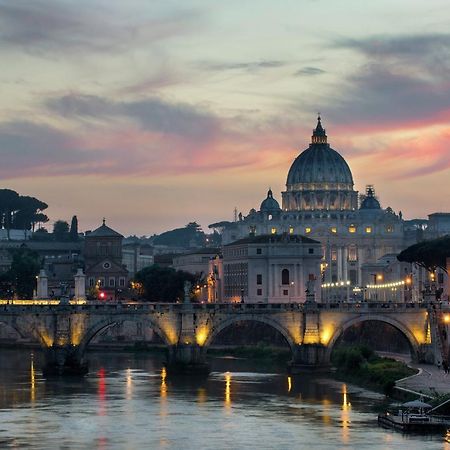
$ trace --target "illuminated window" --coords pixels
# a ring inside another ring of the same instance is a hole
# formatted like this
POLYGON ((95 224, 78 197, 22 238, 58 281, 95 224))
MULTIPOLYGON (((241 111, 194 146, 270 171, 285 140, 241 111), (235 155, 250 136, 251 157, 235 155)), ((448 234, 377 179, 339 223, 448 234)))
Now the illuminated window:
POLYGON ((365 232, 367 233, 371 233, 372 231, 372 227, 368 226, 365 228, 365 232))
POLYGON ((348 261, 357 261, 357 250, 356 246, 350 246, 348 249, 348 261))
POLYGON ((306 227, 305 229, 305 233, 307 234, 311 232, 311 228, 310 227, 306 227))
POLYGON ((289 229, 289 234, 294 234, 294 227, 290 226, 289 229))
POLYGON ((356 227, 354 225, 350 225, 348 229, 349 233, 355 233, 356 231, 356 227))
POLYGON ((271 234, 276 234, 277 232, 277 228, 276 227, 272 227, 271 230, 271 234))
POLYGON ((337 233, 337 228, 335 227, 331 227, 331 232, 335 234, 337 233))
POLYGON ((393 226, 392 225, 388 225, 386 228, 386 230, 388 233, 392 233, 394 230, 393 226))
POLYGON ((337 261, 337 252, 336 250, 332 250, 331 253, 331 260, 333 261, 337 261))

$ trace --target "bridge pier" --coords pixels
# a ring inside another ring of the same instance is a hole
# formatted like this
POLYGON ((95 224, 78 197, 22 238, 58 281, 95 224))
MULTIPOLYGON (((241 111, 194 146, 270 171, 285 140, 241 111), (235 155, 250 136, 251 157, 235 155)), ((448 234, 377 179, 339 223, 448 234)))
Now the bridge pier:
POLYGON ((88 371, 88 363, 81 357, 77 347, 72 345, 53 345, 45 349, 45 365, 43 368, 43 372, 44 376, 53 376, 76 375, 74 376, 85 375, 88 371))
POLYGON ((330 366, 329 362, 326 357, 327 347, 322 344, 300 344, 295 350, 292 361, 288 365, 288 369, 290 373, 295 374, 301 373, 307 371, 327 370, 330 366))
POLYGON ((192 374, 205 375, 209 374, 210 370, 209 364, 206 361, 206 350, 204 347, 194 344, 177 344, 169 347, 168 349, 166 366, 168 374, 192 374))

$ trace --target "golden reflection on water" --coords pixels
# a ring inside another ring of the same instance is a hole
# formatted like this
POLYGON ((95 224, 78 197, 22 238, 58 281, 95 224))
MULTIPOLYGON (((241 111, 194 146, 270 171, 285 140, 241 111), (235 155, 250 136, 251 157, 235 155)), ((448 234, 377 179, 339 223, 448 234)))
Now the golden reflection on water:
POLYGON ((166 380, 167 374, 166 369, 164 366, 161 371, 161 379, 160 392, 161 398, 166 398, 167 394, 167 387, 166 380))
POLYGON ((226 383, 225 388, 225 406, 228 408, 232 407, 231 406, 231 374, 230 372, 226 372, 225 375, 225 379, 226 383))
POLYGON ((35 354, 31 353, 31 358, 30 377, 30 399, 31 403, 35 403, 36 393, 35 376, 34 359, 34 355, 35 354))
POLYGON ((201 403, 205 403, 207 399, 207 396, 206 389, 203 387, 199 388, 198 389, 197 394, 198 403, 203 404, 201 403))
MULTIPOLYGON (((168 413, 167 408, 167 386, 166 382, 167 374, 166 368, 163 366, 161 370, 161 374, 160 375, 161 379, 160 390, 160 416, 163 422, 164 423, 165 423, 165 419, 168 413)), ((160 443, 161 448, 162 447, 166 445, 165 444, 161 442, 160 443)))
POLYGON ((132 398, 133 384, 131 369, 132 368, 128 368, 127 370, 126 381, 126 399, 129 400, 132 398))
POLYGON ((346 384, 343 384, 343 400, 341 412, 342 432, 342 440, 345 444, 349 442, 349 427, 350 419, 351 404, 348 397, 347 388, 346 384))
POLYGON ((292 388, 292 378, 293 377, 289 376, 287 378, 288 389, 288 393, 291 392, 292 388))
POLYGON ((322 420, 325 425, 330 425, 332 422, 330 414, 329 415, 330 406, 332 403, 329 399, 325 398, 322 400, 322 404, 324 408, 323 417, 322 415, 322 420))

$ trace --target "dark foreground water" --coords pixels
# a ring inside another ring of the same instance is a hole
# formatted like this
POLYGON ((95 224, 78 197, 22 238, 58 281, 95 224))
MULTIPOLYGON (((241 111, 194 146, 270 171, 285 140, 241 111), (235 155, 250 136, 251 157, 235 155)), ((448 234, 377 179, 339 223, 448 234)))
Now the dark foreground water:
POLYGON ((338 449, 342 448, 363 449, 450 449, 442 436, 426 437, 404 435, 377 427, 375 410, 383 401, 382 397, 330 380, 299 376, 292 378, 283 373, 283 369, 264 369, 244 360, 213 360, 213 372, 208 379, 198 380, 191 378, 168 379, 162 367, 162 359, 154 356, 107 353, 90 353, 91 373, 82 380, 44 380, 39 369, 40 355, 29 351, 13 351, 0 349, 0 449, 125 449, 130 450, 153 449, 338 449))

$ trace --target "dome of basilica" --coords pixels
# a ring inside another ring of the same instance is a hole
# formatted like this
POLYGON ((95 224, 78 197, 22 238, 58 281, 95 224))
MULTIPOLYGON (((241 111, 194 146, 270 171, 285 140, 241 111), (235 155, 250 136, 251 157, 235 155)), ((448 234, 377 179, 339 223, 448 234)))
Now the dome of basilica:
POLYGON ((363 210, 380 210, 381 208, 379 201, 375 198, 375 193, 372 186, 367 187, 367 193, 364 199, 361 203, 360 209, 363 210))
POLYGON ((286 191, 282 193, 283 211, 332 210, 355 210, 358 206, 357 192, 353 188, 354 184, 352 174, 348 165, 344 158, 327 143, 327 136, 325 130, 322 126, 319 115, 317 125, 313 132, 311 144, 294 161, 288 173, 286 185, 286 191))
POLYGON ((280 211, 280 207, 279 204, 276 199, 273 198, 273 194, 271 189, 270 188, 267 194, 267 198, 262 202, 260 207, 260 211, 270 213, 276 212, 280 211))
MULTIPOLYGON (((338 185, 345 189, 353 189, 353 178, 349 166, 341 155, 327 144, 327 137, 323 128, 319 116, 317 126, 313 133, 312 142, 307 150, 305 150, 296 158, 289 171, 287 179, 287 187, 298 185, 311 184, 315 184, 318 189, 327 189, 327 184, 338 185)), ((330 186, 328 189, 334 189, 330 186)))

